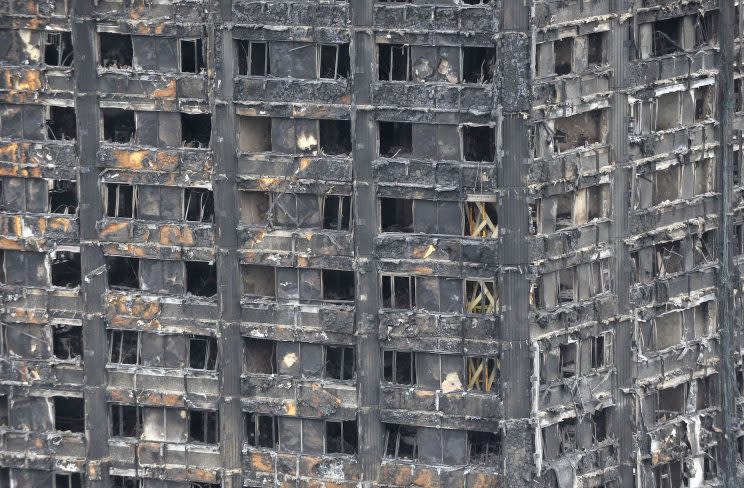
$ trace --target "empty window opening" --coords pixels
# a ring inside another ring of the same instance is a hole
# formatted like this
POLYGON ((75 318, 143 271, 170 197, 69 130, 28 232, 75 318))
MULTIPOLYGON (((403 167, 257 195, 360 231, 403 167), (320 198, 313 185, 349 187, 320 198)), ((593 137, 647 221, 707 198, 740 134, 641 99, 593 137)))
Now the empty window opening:
POLYGON ((115 256, 106 256, 108 272, 108 283, 110 288, 117 289, 139 289, 139 260, 135 258, 115 256))
POLYGON ((575 115, 569 117, 559 118, 554 120, 554 147, 557 152, 561 152, 591 144, 600 143, 604 143, 607 132, 605 110, 599 109, 575 115))
POLYGON ((319 122, 319 142, 321 152, 328 155, 335 155, 350 154, 352 149, 351 142, 351 120, 331 120, 321 119, 319 122))
POLYGON ((697 122, 703 121, 712 118, 714 115, 714 93, 713 88, 715 85, 700 86, 694 91, 695 105, 695 116, 694 120, 697 122))
POLYGON ((107 183, 106 188, 107 197, 106 202, 106 215, 110 217, 135 218, 135 187, 129 184, 107 183))
POLYGON ((717 260, 715 251, 716 243, 716 230, 705 231, 702 235, 694 235, 693 242, 694 262, 694 266, 701 266, 706 264, 715 263, 717 260))
POLYGON ((217 275, 216 265, 212 263, 197 261, 184 261, 187 292, 196 296, 211 297, 217 294, 217 275))
MULTIPOLYGON (((708 11, 698 14, 695 18, 695 47, 699 47, 708 44, 712 44, 717 41, 719 12, 717 11, 708 11)), ((735 25, 738 29, 739 23, 737 17, 735 25)), ((738 16, 738 8, 736 11, 738 16)))
POLYGON ((350 67, 349 44, 323 44, 319 46, 319 56, 320 60, 319 67, 319 78, 335 79, 340 78, 349 78, 350 72, 350 67))
POLYGON ((703 469, 704 479, 707 481, 709 481, 717 479, 719 475, 718 468, 718 450, 716 446, 711 446, 705 454, 703 459, 704 463, 703 469))
POLYGON ((676 128, 681 123, 681 113, 680 92, 674 92, 659 96, 656 100, 656 118, 655 129, 658 131, 676 128))
POLYGON ((570 378, 576 376, 578 372, 577 367, 577 354, 578 344, 574 342, 572 343, 560 344, 559 354, 560 358, 560 376, 563 378, 570 378))
POLYGON ((553 45, 554 53, 555 66, 554 70, 557 75, 563 75, 571 73, 572 69, 574 39, 570 37, 554 41, 553 45))
POLYGON ((378 44, 378 70, 379 80, 384 81, 406 81, 410 80, 411 73, 410 52, 410 46, 406 45, 390 44, 378 44))
POLYGON ((466 125, 462 127, 463 149, 463 156, 465 161, 479 161, 494 162, 495 158, 495 128, 488 126, 472 126, 466 125))
POLYGON ((653 468, 656 488, 676 488, 686 485, 683 481, 683 469, 682 464, 678 461, 671 461, 673 462, 657 465, 653 468))
POLYGON ((350 271, 332 270, 322 270, 323 300, 346 301, 353 301, 355 296, 355 289, 354 272, 350 271))
POLYGON ((53 351, 56 358, 66 360, 78 358, 82 357, 83 348, 82 331, 82 326, 64 325, 53 325, 52 329, 53 339, 53 351))
POLYGON ((383 351, 383 376, 385 381, 397 384, 412 385, 416 382, 415 357, 415 353, 411 352, 393 351, 383 351))
POLYGON ((71 32, 49 32, 45 34, 44 49, 44 63, 48 66, 72 66, 73 58, 73 49, 71 32))
POLYGON ((611 365, 613 361, 613 343, 611 334, 610 333, 598 335, 600 336, 590 338, 591 350, 591 367, 595 369, 605 367, 603 366, 611 365))
POLYGON ((462 0, 464 4, 473 5, 482 5, 489 4, 491 0, 462 0))
POLYGON ((255 265, 241 265, 242 285, 242 295, 264 297, 276 297, 275 268, 269 266, 255 265))
POLYGON ((131 110, 112 108, 102 108, 104 140, 108 142, 128 144, 133 141, 136 129, 135 116, 135 112, 131 110))
POLYGON ((182 147, 197 148, 208 148, 210 143, 211 133, 211 114, 195 114, 181 113, 182 147))
POLYGON ((381 228, 381 232, 413 232, 413 200, 406 199, 386 198, 380 198, 381 228))
POLYGON ((193 369, 206 370, 212 371, 216 369, 217 355, 218 348, 216 339, 212 337, 198 336, 192 336, 189 340, 189 367, 193 369))
POLYGON ((325 346, 325 360, 324 377, 339 380, 353 380, 355 375, 355 356, 353 347, 337 346, 325 346))
POLYGON ((383 304, 383 308, 394 309, 412 309, 416 307, 415 277, 411 276, 385 275, 381 275, 381 280, 383 304))
MULTIPOLYGON (((9 412, 8 399, 7 395, 0 395, 0 426, 7 426, 9 418, 8 416, 9 412)), ((6 488, 1 484, 0 487, 6 488)))
POLYGON ((76 124, 75 111, 74 107, 48 106, 48 117, 46 122, 47 132, 47 136, 49 140, 76 140, 76 124))
POLYGON ((466 357, 467 379, 468 377, 467 389, 485 392, 496 392, 495 383, 499 377, 500 373, 500 361, 498 358, 478 357, 466 357))
POLYGON ((244 40, 237 40, 238 68, 240 75, 261 76, 266 76, 270 74, 270 63, 268 43, 244 40))
POLYGON ((79 252, 61 251, 57 251, 51 254, 51 280, 53 286, 71 288, 79 287, 81 283, 81 261, 79 252))
POLYGON ((684 50, 681 44, 680 33, 682 26, 682 17, 655 21, 653 25, 654 35, 654 56, 660 56, 684 50))
POLYGON ((385 435, 384 440, 385 452, 385 456, 389 458, 415 460, 418 454, 417 449, 417 432, 416 427, 396 424, 385 424, 385 435))
POLYGON ((265 117, 238 116, 238 145, 241 152, 246 152, 251 153, 272 151, 271 133, 271 118, 265 117))
POLYGON ((660 315, 654 318, 653 323, 653 345, 655 349, 663 349, 677 345, 682 341, 683 335, 683 325, 682 314, 677 311, 660 315))
POLYGON ((185 209, 184 213, 186 221, 207 222, 213 222, 214 218, 214 200, 212 191, 204 188, 185 188, 184 205, 185 209))
POLYGON ((591 419, 593 439, 594 444, 600 443, 607 439, 608 413, 607 415, 608 409, 603 409, 601 410, 597 410, 592 414, 591 419))
POLYGON ((487 432, 467 431, 468 462, 471 464, 486 465, 494 465, 498 462, 498 458, 501 454, 501 435, 498 433, 487 432))
POLYGON ((49 180, 49 187, 48 191, 49 207, 50 212, 56 214, 75 214, 78 206, 77 186, 75 181, 65 180, 49 180))
POLYGON ((481 314, 492 314, 499 310, 499 297, 496 291, 495 282, 488 280, 465 280, 466 301, 465 308, 466 313, 481 314))
POLYGON ((715 164, 713 159, 703 159, 693 162, 694 186, 693 191, 695 195, 700 195, 714 191, 716 188, 715 164))
POLYGON ((561 270, 558 273, 559 284, 558 295, 558 303, 569 303, 575 301, 576 297, 575 288, 575 268, 570 268, 561 270))
POLYGON ((577 449, 576 429, 577 427, 577 421, 575 417, 561 421, 558 425, 559 443, 559 454, 567 454, 577 449))
POLYGON ((113 364, 129 364, 134 365, 139 364, 139 333, 135 331, 117 330, 110 330, 109 335, 110 350, 109 361, 113 364))
POLYGON ((404 157, 410 155, 412 151, 412 124, 403 122, 378 122, 379 132, 379 155, 382 157, 404 157))
MULTIPOLYGON (((652 176, 654 185, 653 194, 652 205, 658 205, 663 203, 678 200, 680 193, 680 188, 682 187, 680 165, 675 165, 664 169, 655 171, 652 176)), ((644 178, 644 175, 640 175, 639 178, 644 178)))
POLYGON ((323 228, 335 230, 350 230, 351 212, 351 196, 329 195, 323 196, 323 228))
POLYGON ((694 322, 694 337, 699 338, 704 337, 715 331, 717 314, 717 303, 714 301, 706 301, 695 307, 694 308, 693 318, 694 322))
POLYGON ((111 475, 110 478, 112 484, 112 488, 142 488, 141 480, 132 477, 111 475))
POLYGON ((463 73, 462 77, 464 82, 469 83, 489 83, 493 81, 493 75, 495 67, 495 49, 490 47, 463 47, 463 73))
POLYGON ((465 203, 466 224, 465 231, 465 236, 484 238, 494 238, 498 237, 498 229, 497 206, 496 202, 470 201, 465 203))
POLYGON ((123 68, 131 67, 133 59, 133 47, 131 35, 126 34, 106 33, 99 33, 100 49, 100 59, 102 67, 123 68))
POLYGON ((245 414, 246 424, 246 440, 249 445, 254 447, 274 449, 278 448, 278 418, 273 416, 251 413, 245 414))
POLYGON ((356 421, 344 421, 338 422, 330 421, 326 421, 326 453, 357 454, 357 440, 358 434, 356 421))
POLYGON ((84 417, 84 402, 83 398, 54 396, 54 413, 55 429, 59 431, 67 431, 81 433, 85 432, 84 417))
POLYGON ((141 410, 135 406, 111 404, 110 407, 110 413, 111 435, 114 437, 138 437, 142 432, 141 410))
POLYGON ((181 72, 195 73, 199 73, 207 67, 204 60, 203 45, 202 38, 196 39, 184 39, 180 40, 180 50, 181 72))
POLYGON ((244 361, 245 359, 244 369, 246 373, 274 374, 276 371, 276 344, 274 341, 261 339, 244 338, 244 361))
POLYGON ((681 252, 681 241, 675 241, 671 242, 661 243, 655 245, 655 258, 656 264, 655 269, 657 277, 664 277, 668 275, 680 272, 684 270, 684 261, 681 252))
POLYGON ((710 408, 719 404, 718 400, 717 387, 719 380, 717 373, 709 376, 698 378, 697 381, 696 410, 704 410, 710 408))
POLYGON ((685 382, 675 387, 659 390, 657 393, 657 399, 656 418, 657 422, 664 422, 684 413, 685 403, 686 399, 687 385, 685 382))
POLYGON ((188 438, 189 442, 195 442, 211 444, 216 444, 219 440, 219 435, 218 412, 214 411, 200 410, 189 410, 189 421, 188 438))
POLYGON ((59 474, 59 473, 54 475, 54 488, 82 488, 82 479, 80 473, 69 473, 59 474))
POLYGON ((587 53, 587 62, 588 66, 598 66, 606 64, 607 60, 605 44, 605 40, 607 37, 607 33, 601 32, 603 33, 594 33, 586 35, 587 53))
POLYGON ((556 209, 556 217, 555 230, 561 230, 573 226, 573 210, 574 202, 573 193, 564 193, 554 197, 556 209))

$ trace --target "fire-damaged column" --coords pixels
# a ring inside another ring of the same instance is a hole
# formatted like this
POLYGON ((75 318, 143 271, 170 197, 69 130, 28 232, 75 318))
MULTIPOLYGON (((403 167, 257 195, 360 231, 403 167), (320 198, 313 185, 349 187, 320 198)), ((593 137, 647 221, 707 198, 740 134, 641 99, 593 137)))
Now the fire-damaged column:
POLYGON ((716 251, 722 260, 717 283, 717 290, 719 302, 718 313, 719 333, 720 337, 721 383, 722 431, 720 441, 722 456, 721 463, 724 486, 731 488, 740 485, 737 480, 737 440, 733 435, 738 417, 736 409, 737 383, 735 375, 734 350, 736 323, 734 316, 734 291, 738 286, 739 278, 733 272, 733 256, 730 245, 735 242, 732 231, 731 216, 736 203, 732 205, 733 183, 733 140, 734 96, 733 68, 735 59, 734 43, 735 31, 734 23, 736 18, 733 0, 719 0, 719 34, 720 64, 717 84, 718 88, 717 97, 719 120, 718 128, 719 152, 719 162, 717 176, 721 183, 720 220, 718 231, 719 247, 716 251))
POLYGON ((610 430, 618 442, 618 485, 627 488, 634 486, 635 457, 633 437, 636 429, 630 427, 634 418, 635 397, 633 393, 634 376, 633 337, 634 322, 629 319, 629 288, 632 281, 631 268, 627 265, 629 257, 625 239, 628 235, 628 210, 630 206, 630 180, 632 176, 632 166, 629 160, 627 127, 628 105, 627 94, 623 89, 626 85, 626 72, 629 56, 627 45, 627 21, 623 22, 620 17, 624 2, 619 0, 614 3, 614 11, 618 14, 611 21, 608 56, 612 68, 610 81, 613 92, 608 124, 609 128, 610 156, 615 168, 613 175, 612 207, 614 211, 610 231, 610 239, 613 247, 614 265, 613 291, 617 298, 617 314, 618 320, 615 330, 615 349, 616 380, 613 384, 612 395, 616 403, 609 425, 610 430))
POLYGON ((216 17, 221 21, 211 23, 209 58, 215 69, 212 142, 214 140, 215 175, 213 185, 217 234, 217 270, 219 282, 218 298, 219 302, 219 348, 221 357, 220 380, 220 441, 224 478, 222 486, 226 488, 237 488, 243 486, 242 465, 242 432, 241 386, 242 342, 240 332, 241 309, 240 304, 241 277, 237 247, 237 224, 238 208, 236 183, 237 165, 235 118, 233 99, 233 80, 235 53, 230 26, 232 19, 232 0, 221 0, 216 17))
POLYGON ((377 226, 376 193, 372 170, 376 142, 375 115, 370 105, 372 100, 371 88, 375 71, 375 44, 371 28, 373 3, 367 0, 351 0, 351 15, 353 24, 352 49, 353 87, 351 113, 353 138, 354 242, 356 285, 355 305, 356 315, 358 391, 358 445, 360 477, 365 486, 373 486, 378 474, 382 453, 382 427, 379 414, 380 384, 380 371, 381 367, 378 325, 378 280, 374 249, 377 226))
POLYGON ((79 228, 82 278, 81 288, 83 315, 84 372, 85 376, 84 395, 85 422, 88 487, 108 487, 108 428, 108 413, 106 401, 107 376, 106 371, 107 351, 106 325, 104 319, 102 299, 106 285, 105 261, 103 250, 99 244, 96 226, 97 221, 102 215, 102 202, 99 192, 99 173, 96 165, 99 140, 99 119, 95 47, 96 43, 96 24, 92 17, 93 3, 86 0, 73 0, 71 12, 72 41, 75 47, 74 68, 75 90, 75 108, 77 116, 79 216, 79 228))
POLYGON ((503 5, 503 26, 498 42, 498 56, 501 76, 499 101, 501 113, 499 187, 499 223, 501 239, 500 265, 502 270, 502 324, 501 328, 503 393, 505 422, 503 442, 504 464, 504 486, 518 487, 531 485, 534 448, 533 436, 534 432, 531 422, 531 358, 529 317, 530 297, 528 237, 529 233, 529 209, 525 184, 529 168, 529 131, 528 124, 530 80, 529 51, 529 6, 520 0, 504 0, 503 5))

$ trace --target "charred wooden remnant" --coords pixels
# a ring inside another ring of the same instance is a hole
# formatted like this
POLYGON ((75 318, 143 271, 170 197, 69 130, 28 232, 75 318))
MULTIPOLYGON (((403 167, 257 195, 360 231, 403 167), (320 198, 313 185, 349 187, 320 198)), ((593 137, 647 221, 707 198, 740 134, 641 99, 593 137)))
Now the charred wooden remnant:
POLYGON ((422 487, 694 488, 744 485, 744 367, 740 267, 744 266, 744 211, 742 153, 744 145, 744 16, 735 0, 0 0, 0 486, 57 488, 422 487))

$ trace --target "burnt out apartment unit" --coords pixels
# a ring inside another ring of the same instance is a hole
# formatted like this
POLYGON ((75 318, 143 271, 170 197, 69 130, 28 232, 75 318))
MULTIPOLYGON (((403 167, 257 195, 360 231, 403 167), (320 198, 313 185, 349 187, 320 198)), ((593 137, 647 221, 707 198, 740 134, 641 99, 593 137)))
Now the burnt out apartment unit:
POLYGON ((0 0, 0 488, 476 487, 617 488, 740 487, 744 482, 744 345, 740 296, 744 263, 744 87, 743 15, 734 0, 0 0))

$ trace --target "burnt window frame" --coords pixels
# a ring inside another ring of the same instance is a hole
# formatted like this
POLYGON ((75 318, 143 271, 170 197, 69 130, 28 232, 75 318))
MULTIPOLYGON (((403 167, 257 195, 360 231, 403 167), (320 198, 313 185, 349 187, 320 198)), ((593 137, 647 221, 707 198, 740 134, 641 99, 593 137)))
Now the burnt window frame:
POLYGON ((416 309, 416 276, 396 273, 380 273, 380 297, 382 298, 380 308, 384 310, 412 310, 416 309), (397 280, 403 280, 408 279, 408 285, 407 292, 408 298, 408 306, 398 306, 396 290, 397 288, 397 280), (386 286, 386 280, 389 280, 389 292, 387 295, 385 290, 386 286))
POLYGON ((211 445, 216 445, 220 443, 219 410, 201 409, 188 409, 188 415, 187 438, 187 443, 193 443, 211 445), (192 427, 194 423, 201 424, 201 436, 197 437, 198 431, 192 431, 192 427))
POLYGON ((277 450, 279 446, 279 437, 278 416, 265 414, 254 412, 244 412, 244 424, 245 442, 251 447, 259 449, 266 449, 277 450), (261 424, 260 419, 270 419, 271 427, 271 445, 262 445, 261 441, 262 437, 262 431, 266 426, 261 424), (249 433, 252 429, 254 434, 249 433))
POLYGON ((355 455, 358 453, 358 425, 356 420, 326 420, 324 423, 324 454, 355 455), (339 432, 339 441, 337 444, 341 449, 330 449, 329 434, 329 427, 336 428, 337 425, 339 432), (347 439, 347 432, 353 432, 352 439, 347 439), (348 445, 352 448, 347 449, 348 445))
POLYGON ((109 434, 111 437, 132 438, 138 438, 141 434, 143 429, 142 412, 138 406, 134 405, 111 403, 109 406, 109 434), (124 416, 125 418, 124 409, 133 409, 135 416, 135 425, 134 430, 130 436, 125 428, 124 416))
POLYGON ((188 336, 187 350, 188 368, 195 371, 199 371, 210 372, 217 371, 219 364, 219 345, 215 337, 203 335, 192 335, 194 334, 188 336), (198 367, 194 366, 194 358, 192 358, 192 349, 194 341, 204 341, 206 344, 204 350, 203 367, 198 367))
POLYGON ((72 67, 74 58, 74 47, 72 41, 71 31, 46 31, 43 40, 42 38, 43 54, 43 64, 49 67, 56 67, 61 68, 72 67), (51 46, 57 46, 57 64, 51 64, 47 63, 47 50, 51 46), (48 41, 55 37, 59 39, 58 43, 48 41), (69 41, 69 52, 65 48, 65 41, 69 41))
POLYGON ((356 381, 356 351, 354 346, 342 345, 323 345, 323 363, 322 378, 334 381, 356 381), (335 354, 339 354, 338 362, 339 366, 338 375, 330 374, 328 365, 331 358, 329 353, 335 354), (350 354, 351 360, 351 372, 349 372, 347 367, 350 354))
POLYGON ((382 374, 381 376, 383 381, 392 384, 413 386, 417 384, 416 357, 416 351, 383 350, 382 374), (407 376, 399 374, 401 371, 399 362, 403 358, 403 365, 408 364, 403 371, 408 370, 407 375, 411 377, 408 382, 402 381, 401 377, 407 376), (407 359, 398 356, 409 355, 407 359), (389 373, 387 372, 388 364, 390 369, 389 373))
POLYGON ((412 78, 411 44, 381 43, 377 43, 376 61, 377 73, 377 81, 388 82, 410 82, 412 78), (394 53, 395 49, 401 49, 406 59, 406 66, 403 79, 395 76, 396 70, 394 67, 395 54, 394 53), (387 76, 384 77, 382 68, 383 58, 382 49, 389 49, 389 63, 387 69, 387 76))
POLYGON ((246 67, 245 73, 240 73, 240 59, 235 67, 238 76, 266 77, 271 76, 270 67, 270 47, 271 43, 267 40, 235 39, 237 45, 236 50, 237 54, 245 59, 246 67), (263 72, 259 74, 252 73, 253 61, 253 55, 254 45, 258 46, 263 44, 264 58, 263 72), (247 45, 247 52, 245 49, 247 45))
POLYGON ((387 459, 402 459, 412 461, 418 460, 418 429, 414 426, 406 425, 402 424, 384 423, 383 448, 383 457, 387 459), (402 437, 413 437, 413 442, 411 449, 411 456, 402 456, 400 452, 401 440, 402 437))
POLYGON ((124 329, 109 329, 108 337, 109 343, 109 352, 107 364, 112 365, 137 366, 141 364, 141 333, 142 332, 124 329), (123 348, 124 346, 124 339, 127 334, 132 334, 136 336, 136 345, 134 353, 134 362, 122 362, 122 357, 127 357, 130 353, 124 354, 123 348))
POLYGON ((199 74, 207 70, 207 59, 204 50, 205 43, 203 38, 199 37, 188 37, 186 38, 179 38, 178 43, 178 67, 180 73, 184 73, 199 74), (184 48, 184 43, 192 43, 194 52, 194 63, 195 71, 185 71, 183 66, 184 56, 183 52, 184 48))

